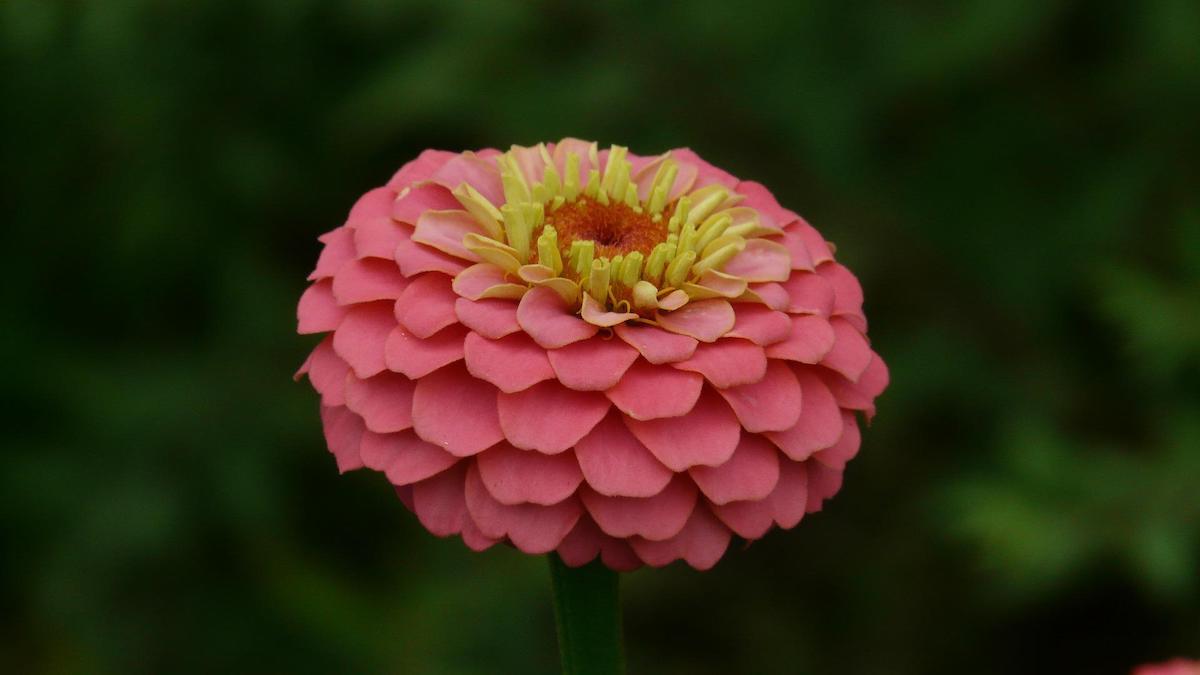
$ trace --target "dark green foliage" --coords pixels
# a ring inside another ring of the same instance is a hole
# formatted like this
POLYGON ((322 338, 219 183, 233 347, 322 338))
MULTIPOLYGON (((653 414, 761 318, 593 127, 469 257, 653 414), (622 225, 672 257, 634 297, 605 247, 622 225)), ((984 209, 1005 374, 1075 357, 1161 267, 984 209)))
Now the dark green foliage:
POLYGON ((631 673, 1125 673, 1133 663, 1200 651, 1200 32, 1200 5, 1190 0, 1119 2, 977 0, 961 3, 612 3, 257 0, 253 2, 6 0, 0 3, 0 202, 3 206, 5 417, 0 507, 0 671, 27 673, 250 672, 555 673, 557 660, 546 563, 502 547, 480 555, 424 533, 377 475, 338 475, 323 448, 313 393, 288 379, 314 340, 293 336, 293 309, 318 250, 314 236, 339 224, 355 198, 426 146, 460 149, 581 135, 647 153, 685 144, 740 176, 761 180, 832 239, 865 286, 873 341, 892 367, 893 383, 842 492, 824 512, 729 557, 707 575, 680 568, 635 573, 623 581, 631 673))

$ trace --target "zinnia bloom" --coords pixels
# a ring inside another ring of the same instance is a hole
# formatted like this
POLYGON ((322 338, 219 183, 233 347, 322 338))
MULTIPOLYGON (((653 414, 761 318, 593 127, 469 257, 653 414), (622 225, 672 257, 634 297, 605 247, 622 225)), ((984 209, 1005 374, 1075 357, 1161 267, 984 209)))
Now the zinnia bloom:
POLYGON ((1131 675, 1200 675, 1200 661, 1194 661, 1181 658, 1177 658, 1167 662, 1156 664, 1149 664, 1140 666, 1134 669, 1131 675))
POLYGON ((869 347, 861 286, 818 232, 758 183, 739 180, 683 148, 648 158, 572 138, 556 143, 454 154, 430 149, 357 201, 344 225, 318 238, 325 244, 298 309, 300 333, 329 333, 301 368, 319 394, 326 441, 342 471, 366 467, 384 473, 403 502, 435 536, 459 535, 475 551, 506 541, 528 554, 556 552, 572 567, 597 558, 618 571, 682 560, 704 570, 721 558, 733 535, 755 541, 773 527, 791 528, 840 489, 844 466, 860 449, 859 413, 869 419, 889 377, 885 364, 869 347))

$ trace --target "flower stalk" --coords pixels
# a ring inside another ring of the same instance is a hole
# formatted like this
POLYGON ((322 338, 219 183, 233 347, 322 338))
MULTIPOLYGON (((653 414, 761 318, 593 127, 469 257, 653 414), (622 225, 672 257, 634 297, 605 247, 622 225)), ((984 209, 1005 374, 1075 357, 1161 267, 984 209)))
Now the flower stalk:
POLYGON ((625 673, 619 596, 619 575, 598 560, 577 568, 568 567, 557 554, 551 553, 548 557, 551 575, 562 671, 566 675, 619 675, 625 673))

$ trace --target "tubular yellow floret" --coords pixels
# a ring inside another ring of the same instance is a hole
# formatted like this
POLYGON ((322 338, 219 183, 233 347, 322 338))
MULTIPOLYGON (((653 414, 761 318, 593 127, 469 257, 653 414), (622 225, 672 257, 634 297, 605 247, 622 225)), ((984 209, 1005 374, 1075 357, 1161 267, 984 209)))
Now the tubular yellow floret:
POLYGON ((578 154, 572 152, 567 154, 565 172, 566 174, 563 186, 563 195, 568 201, 573 201, 577 198, 581 191, 580 178, 580 158, 578 154))
POLYGON ((668 223, 669 232, 678 232, 682 223, 687 219, 691 209, 691 198, 688 196, 683 196, 677 201, 677 205, 671 218, 668 223))
POLYGON ((711 216, 705 220, 698 230, 698 236, 695 244, 693 250, 701 251, 710 243, 725 232, 733 222, 732 217, 727 214, 719 213, 711 216))
POLYGON ((643 278, 656 286, 660 282, 663 274, 668 264, 674 256, 675 252, 675 244, 668 242, 664 242, 655 246, 652 250, 645 267, 643 278))
POLYGON ((687 278, 689 272, 696 258, 695 251, 685 250, 675 256, 666 270, 666 282, 669 287, 679 288, 687 278))
POLYGON ((581 284, 586 281, 590 272, 594 256, 595 245, 593 241, 587 240, 577 240, 572 242, 568 260, 570 267, 580 279, 581 284))
POLYGON ((502 214, 492 203, 468 183, 462 182, 451 192, 457 200, 487 232, 490 237, 501 241, 504 236, 501 224, 502 214))
POLYGON ((657 298, 658 290, 655 285, 647 281, 639 281, 632 287, 633 306, 640 311, 652 311, 658 308, 658 303, 657 298))
POLYGON ((607 158, 607 162, 604 170, 600 185, 602 191, 610 193, 617 179, 621 169, 624 167, 627 148, 621 146, 613 145, 607 158))
POLYGON ((588 280, 588 289, 590 294, 602 304, 606 304, 607 300, 610 282, 610 263, 608 259, 604 258, 600 258, 592 261, 591 270, 588 280))
POLYGON ((741 247, 734 243, 730 243, 725 245, 713 252, 694 264, 691 271, 697 276, 703 275, 706 271, 718 268, 727 262, 740 252, 741 247))
POLYGON ((619 282, 626 287, 632 287, 641 279, 641 275, 644 256, 640 251, 633 251, 626 256, 620 271, 619 282))
POLYGON ((678 250, 681 252, 694 250, 698 235, 695 224, 690 221, 684 225, 682 230, 679 234, 678 242, 678 250))
POLYGON ((557 232, 554 227, 550 225, 546 225, 543 229, 537 241, 539 262, 543 265, 552 268, 556 276, 562 273, 563 266, 561 256, 558 246, 557 232))
POLYGON ((507 242, 517 253, 518 260, 523 264, 528 262, 532 232, 535 227, 528 216, 529 212, 525 207, 530 203, 526 202, 522 204, 505 204, 501 209, 504 219, 507 242))

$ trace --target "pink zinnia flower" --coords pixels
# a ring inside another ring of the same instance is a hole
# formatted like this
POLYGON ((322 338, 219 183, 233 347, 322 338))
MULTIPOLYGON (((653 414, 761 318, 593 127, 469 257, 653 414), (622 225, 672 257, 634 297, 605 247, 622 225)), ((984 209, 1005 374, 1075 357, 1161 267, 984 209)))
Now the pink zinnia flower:
POLYGON ((1178 658, 1167 662, 1156 664, 1150 664, 1139 666, 1133 670, 1132 675, 1200 675, 1200 661, 1194 661, 1182 658, 1178 658))
POLYGON ((869 419, 888 380, 887 367, 868 345, 861 286, 817 231, 757 183, 739 180, 683 148, 650 158, 567 138, 557 144, 457 153, 428 150, 354 205, 344 225, 319 237, 325 246, 298 309, 300 333, 329 333, 301 368, 319 393, 326 440, 342 471, 365 467, 383 472, 424 526, 437 536, 459 535, 475 551, 506 541, 531 555, 556 551, 570 567, 599 557, 612 569, 625 570, 680 560, 706 570, 722 556, 734 534, 755 541, 773 527, 791 528, 840 489, 844 467, 860 448, 859 412, 869 419))

